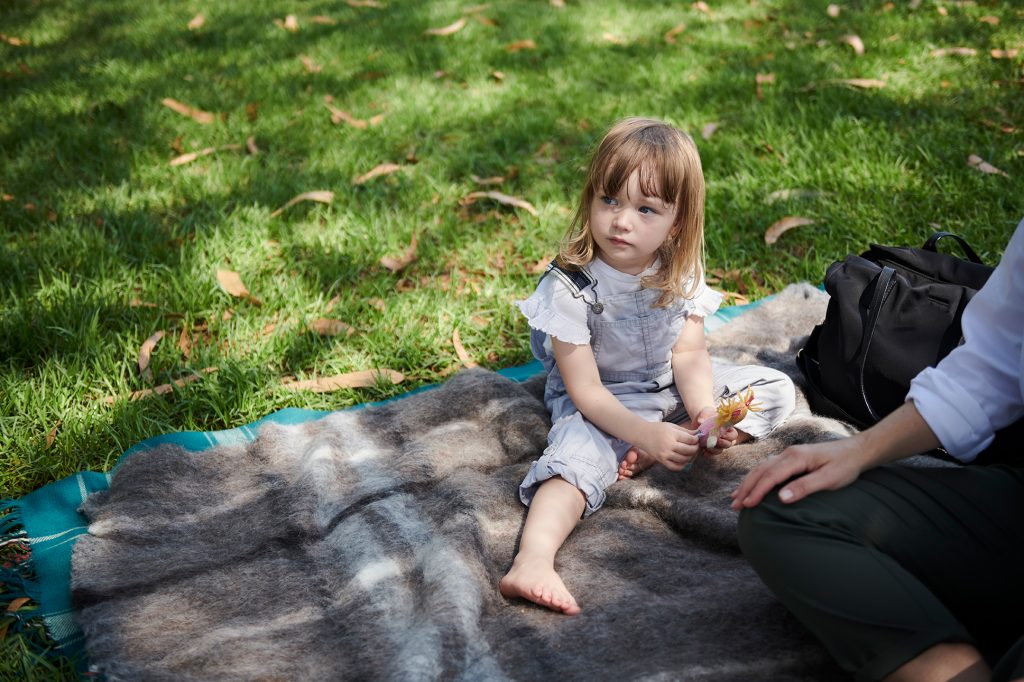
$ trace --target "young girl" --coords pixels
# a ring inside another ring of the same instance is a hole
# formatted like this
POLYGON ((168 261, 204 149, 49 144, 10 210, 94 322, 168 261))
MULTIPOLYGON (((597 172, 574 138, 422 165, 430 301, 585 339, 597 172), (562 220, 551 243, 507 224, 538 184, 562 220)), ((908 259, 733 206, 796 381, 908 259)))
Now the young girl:
POLYGON ((502 596, 521 597, 566 614, 577 614, 581 609, 554 569, 555 554, 581 518, 599 509, 611 484, 657 462, 678 472, 700 452, 695 426, 715 412, 715 399, 752 387, 765 409, 750 414, 720 439, 716 452, 740 440, 767 435, 794 409, 794 387, 786 375, 763 367, 740 367, 711 360, 705 345, 704 318, 716 311, 722 298, 703 281, 704 179, 696 146, 688 136, 669 125, 650 119, 628 118, 611 127, 592 158, 579 206, 558 256, 528 300, 517 302, 532 328, 531 348, 548 372, 544 399, 553 421, 544 455, 534 462, 519 489, 521 500, 530 507, 513 567, 499 583, 502 596))

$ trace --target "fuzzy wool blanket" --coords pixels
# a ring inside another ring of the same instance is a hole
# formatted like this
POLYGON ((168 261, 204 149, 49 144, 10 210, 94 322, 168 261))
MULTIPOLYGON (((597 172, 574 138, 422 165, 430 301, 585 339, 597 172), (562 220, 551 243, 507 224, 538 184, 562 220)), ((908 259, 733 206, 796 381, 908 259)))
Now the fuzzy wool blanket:
MULTIPOLYGON (((290 426, 266 425, 254 442, 192 453, 170 444, 136 454, 119 468, 108 491, 93 494, 83 509, 91 525, 73 549, 72 590, 93 668, 112 680, 540 680, 844 680, 825 652, 769 593, 739 552, 728 494, 753 464, 795 442, 835 438, 849 431, 840 423, 811 415, 801 395, 796 413, 769 438, 700 459, 688 474, 656 468, 611 487, 605 508, 580 523, 559 554, 556 567, 583 609, 577 617, 562 616, 524 601, 501 598, 496 585, 511 563, 526 513, 516 494, 519 481, 543 448, 550 421, 541 400, 542 377, 520 384, 488 371, 468 369, 438 388, 366 410, 340 412, 316 421, 290 426)), ((777 367, 801 383, 792 358, 806 336, 824 316, 826 294, 808 285, 795 285, 708 336, 714 356, 777 367)))

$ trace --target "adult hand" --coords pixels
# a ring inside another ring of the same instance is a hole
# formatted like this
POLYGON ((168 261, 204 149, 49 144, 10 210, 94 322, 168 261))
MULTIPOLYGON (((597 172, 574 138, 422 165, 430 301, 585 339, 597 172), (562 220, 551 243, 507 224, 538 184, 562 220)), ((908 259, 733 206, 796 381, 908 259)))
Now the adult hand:
POLYGON ((644 437, 635 444, 637 448, 643 451, 672 471, 680 471, 699 451, 698 439, 694 432, 669 422, 649 422, 644 432, 644 437))
POLYGON ((852 483, 866 467, 863 458, 864 449, 857 438, 852 437, 833 441, 789 446, 778 456, 767 459, 751 470, 732 495, 731 507, 736 510, 753 507, 760 503, 768 492, 780 484, 792 478, 779 492, 779 498, 786 503, 792 503, 820 490, 835 490, 852 483))

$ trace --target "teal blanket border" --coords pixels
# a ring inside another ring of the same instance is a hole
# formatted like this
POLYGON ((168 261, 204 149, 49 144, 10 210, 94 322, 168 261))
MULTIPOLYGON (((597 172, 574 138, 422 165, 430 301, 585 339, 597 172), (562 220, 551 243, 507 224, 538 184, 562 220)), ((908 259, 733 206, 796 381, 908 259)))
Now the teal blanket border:
MULTIPOLYGON (((183 432, 160 435, 139 442, 121 455, 109 473, 85 471, 47 485, 19 499, 0 499, 0 541, 19 541, 28 543, 32 557, 25 563, 0 568, 0 582, 8 589, 5 598, 29 597, 39 605, 39 610, 7 612, 16 619, 10 631, 21 631, 31 622, 41 618, 49 635, 56 643, 59 653, 84 664, 84 636, 77 622, 71 602, 70 583, 70 563, 73 544, 78 537, 87 532, 87 520, 77 511, 88 495, 108 489, 113 473, 122 462, 133 454, 167 444, 174 444, 190 451, 203 451, 219 445, 238 444, 252 441, 265 423, 286 425, 297 424, 322 418, 332 412, 294 408, 285 408, 249 424, 228 430, 205 432, 183 432)), ((708 333, 768 299, 762 299, 749 304, 724 308, 704 322, 708 333)), ((523 381, 542 371, 542 363, 535 361, 524 365, 502 369, 498 373, 517 381, 523 381)), ((385 401, 361 404, 347 409, 357 409, 401 399, 435 387, 430 384, 385 401)))

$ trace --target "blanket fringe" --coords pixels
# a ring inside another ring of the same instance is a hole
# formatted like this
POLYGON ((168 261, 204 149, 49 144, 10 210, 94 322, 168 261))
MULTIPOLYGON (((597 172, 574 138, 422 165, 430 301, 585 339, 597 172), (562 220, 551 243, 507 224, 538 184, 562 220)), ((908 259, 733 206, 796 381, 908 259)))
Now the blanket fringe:
POLYGON ((32 560, 30 543, 22 522, 21 509, 17 499, 2 499, 0 503, 0 610, 0 638, 16 634, 25 635, 25 640, 40 652, 52 648, 53 644, 46 632, 43 619, 39 612, 40 589, 32 560))

